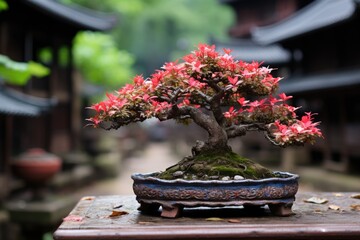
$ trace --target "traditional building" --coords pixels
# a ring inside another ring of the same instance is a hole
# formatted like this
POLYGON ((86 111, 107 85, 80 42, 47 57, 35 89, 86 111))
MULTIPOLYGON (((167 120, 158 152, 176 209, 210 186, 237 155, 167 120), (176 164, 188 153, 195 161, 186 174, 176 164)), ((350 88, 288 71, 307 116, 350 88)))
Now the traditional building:
POLYGON ((232 55, 236 58, 245 61, 257 61, 278 66, 282 66, 290 62, 292 55, 278 44, 263 46, 255 42, 251 38, 251 30, 255 27, 264 25, 275 22, 288 16, 296 10, 296 1, 294 0, 285 1, 279 0, 273 0, 269 1, 263 0, 254 1, 246 0, 221 0, 222 3, 231 7, 234 11, 236 18, 235 24, 229 29, 230 40, 224 42, 213 40, 219 50, 223 48, 229 48, 233 49, 232 55))
POLYGON ((280 44, 297 57, 297 63, 291 66, 288 78, 283 81, 281 90, 293 95, 297 105, 303 105, 302 111, 310 110, 320 113, 316 119, 322 122, 321 127, 325 136, 325 141, 319 141, 314 147, 309 147, 310 159, 313 163, 319 162, 328 169, 360 173, 360 145, 359 141, 360 131, 360 103, 359 99, 360 87, 360 0, 340 0, 336 1, 316 0, 287 18, 271 25, 254 28, 252 34, 254 41, 263 45, 280 44))
MULTIPOLYGON (((229 30, 229 40, 225 41, 211 40, 216 45, 217 49, 228 48, 233 49, 232 54, 236 59, 248 62, 256 61, 261 62, 265 66, 269 66, 277 70, 272 73, 275 75, 284 76, 288 76, 288 67, 294 65, 297 56, 279 44, 275 42, 271 44, 260 44, 252 39, 252 32, 255 27, 262 26, 280 21, 288 17, 310 1, 282 0, 219 0, 224 4, 230 6, 234 11, 236 18, 235 24, 229 30)), ((258 161, 265 160, 269 163, 269 159, 279 159, 280 153, 264 138, 255 134, 250 134, 241 138, 240 143, 235 143, 233 147, 240 146, 238 150, 249 157, 256 158, 258 161)))
MULTIPOLYGON (((41 148, 57 154, 68 152, 78 147, 78 141, 81 128, 81 115, 79 90, 81 85, 73 76, 72 40, 76 33, 81 30, 105 31, 111 29, 115 23, 114 17, 77 6, 64 5, 55 0, 8 0, 9 9, 0 13, 0 53, 16 61, 26 62, 30 60, 39 61, 39 53, 41 49, 48 48, 51 52, 51 61, 47 64, 52 73, 43 79, 33 79, 23 88, 1 85, 0 89, 0 186, 9 186, 5 183, 9 172, 9 166, 12 157, 29 148, 41 148)), ((0 197, 5 194, 7 188, 0 187, 0 197)))
MULTIPOLYGON (((336 1, 318 0, 310 0, 306 1, 298 0, 259 0, 255 1, 241 0, 220 0, 233 8, 237 17, 237 22, 229 31, 235 51, 235 56, 240 59, 262 61, 267 65, 278 67, 278 74, 285 77, 281 84, 281 90, 294 96, 294 104, 304 106, 299 110, 304 112, 311 110, 320 114, 315 119, 322 122, 321 127, 325 136, 325 141, 319 141, 315 146, 308 146, 300 153, 296 150, 290 150, 293 159, 297 157, 304 159, 309 163, 322 165, 329 169, 341 171, 353 171, 360 172, 360 146, 358 142, 360 131, 360 102, 356 99, 360 89, 360 47, 359 43, 360 37, 360 21, 359 10, 360 2, 356 0, 340 0, 336 1), (276 45, 277 53, 266 51, 276 45), (252 44, 244 44, 245 41, 252 44)), ((262 148, 261 140, 254 140, 258 145, 258 150, 262 148)))

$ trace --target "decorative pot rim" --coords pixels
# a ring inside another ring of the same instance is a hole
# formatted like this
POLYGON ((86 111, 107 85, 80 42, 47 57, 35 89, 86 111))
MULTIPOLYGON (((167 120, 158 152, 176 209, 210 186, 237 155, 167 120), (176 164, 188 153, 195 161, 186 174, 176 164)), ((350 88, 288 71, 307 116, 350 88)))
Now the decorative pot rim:
POLYGON ((155 181, 163 183, 185 183, 190 184, 194 183, 199 184, 207 184, 205 183, 214 184, 212 183, 221 184, 244 183, 256 183, 279 182, 286 182, 299 179, 299 175, 287 172, 277 171, 275 171, 272 173, 277 174, 284 177, 276 177, 260 179, 252 179, 230 180, 191 180, 181 179, 167 180, 158 178, 152 176, 160 172, 154 172, 142 174, 140 173, 135 173, 131 175, 131 178, 135 181, 155 181))

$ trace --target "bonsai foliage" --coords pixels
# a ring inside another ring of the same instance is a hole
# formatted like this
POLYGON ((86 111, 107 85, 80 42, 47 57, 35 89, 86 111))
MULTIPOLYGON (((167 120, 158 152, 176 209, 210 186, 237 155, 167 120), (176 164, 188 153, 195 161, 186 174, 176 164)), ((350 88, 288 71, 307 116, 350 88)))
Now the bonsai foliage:
POLYGON ((162 121, 172 119, 185 123, 192 121, 207 131, 208 139, 204 142, 198 141, 193 150, 194 156, 204 153, 215 152, 220 149, 229 150, 228 139, 245 135, 248 131, 261 131, 272 144, 280 146, 299 145, 306 143, 313 143, 316 138, 322 136, 317 122, 313 122, 313 114, 307 113, 299 119, 295 112, 298 108, 287 104, 288 100, 292 98, 284 93, 276 94, 281 78, 273 77, 271 73, 273 69, 262 66, 257 62, 248 63, 241 61, 234 60, 229 49, 223 49, 223 54, 216 52, 215 47, 200 43, 197 50, 183 57, 183 61, 165 63, 161 70, 156 70, 149 79, 139 75, 134 77, 134 83, 126 85, 113 94, 107 94, 107 99, 90 107, 96 111, 95 117, 88 119, 94 127, 102 126, 107 129, 115 129, 133 122, 143 121, 149 118, 155 117, 162 121))

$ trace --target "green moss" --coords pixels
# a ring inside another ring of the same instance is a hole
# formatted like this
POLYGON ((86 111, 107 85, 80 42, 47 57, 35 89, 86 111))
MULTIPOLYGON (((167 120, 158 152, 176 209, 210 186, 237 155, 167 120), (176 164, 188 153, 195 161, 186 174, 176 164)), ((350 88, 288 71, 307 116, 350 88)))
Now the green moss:
POLYGON ((216 176, 220 179, 225 176, 233 177, 236 175, 242 176, 247 179, 260 179, 274 177, 272 171, 258 164, 231 151, 218 150, 214 151, 202 153, 193 157, 185 158, 175 165, 167 169, 164 172, 160 173, 158 177, 164 179, 173 179, 177 178, 194 179, 212 179, 216 176), (174 176, 174 173, 180 171, 184 173, 180 176, 174 176))

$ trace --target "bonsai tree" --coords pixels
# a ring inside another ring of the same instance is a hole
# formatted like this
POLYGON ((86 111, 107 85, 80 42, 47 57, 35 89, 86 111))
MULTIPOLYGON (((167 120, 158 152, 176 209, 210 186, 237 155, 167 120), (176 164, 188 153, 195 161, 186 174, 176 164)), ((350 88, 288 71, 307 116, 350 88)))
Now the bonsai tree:
POLYGON ((260 179, 275 176, 271 171, 257 164, 234 153, 228 145, 228 139, 243 136, 250 131, 261 131, 271 144, 283 147, 291 145, 301 145, 314 142, 315 138, 323 136, 317 127, 319 123, 313 121, 313 113, 307 113, 299 119, 295 112, 298 108, 287 104, 288 100, 292 98, 284 93, 276 94, 281 78, 271 76, 272 68, 262 66, 257 62, 248 63, 241 61, 234 60, 229 49, 224 49, 222 54, 215 51, 215 45, 199 44, 197 49, 184 57, 182 62, 169 62, 146 79, 142 75, 134 76, 134 84, 129 84, 120 89, 113 94, 107 94, 107 99, 90 107, 97 113, 92 118, 88 119, 94 127, 102 127, 106 129, 115 129, 133 122, 138 122, 155 117, 162 121, 173 119, 180 123, 188 123, 192 121, 208 132, 208 137, 206 141, 198 141, 192 149, 192 156, 186 157, 177 164, 158 174, 158 177, 166 179, 180 178, 191 179, 221 179, 225 176, 229 179, 233 178, 237 179, 242 178, 260 179))

